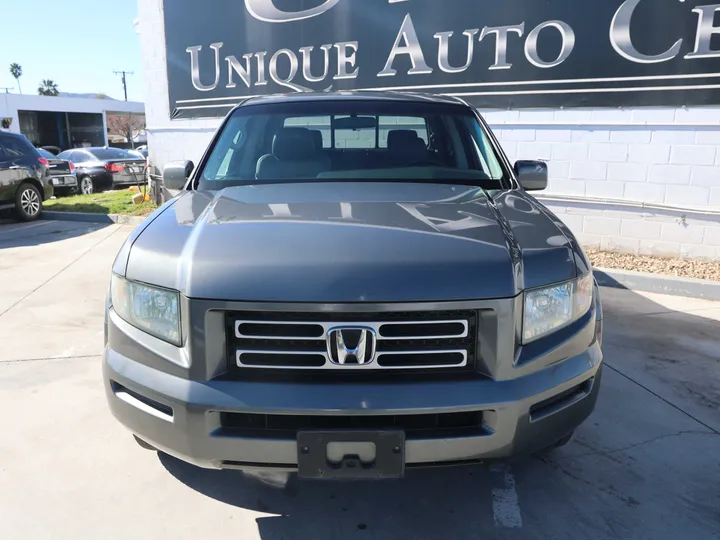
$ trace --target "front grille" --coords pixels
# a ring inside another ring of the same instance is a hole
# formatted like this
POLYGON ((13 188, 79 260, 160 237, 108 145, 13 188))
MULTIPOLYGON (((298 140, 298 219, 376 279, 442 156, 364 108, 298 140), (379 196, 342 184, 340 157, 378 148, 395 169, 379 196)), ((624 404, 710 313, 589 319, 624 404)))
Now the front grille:
POLYGON ((475 366, 477 326, 477 315, 475 311, 438 311, 433 312, 327 313, 228 312, 226 319, 228 342, 229 370, 234 373, 256 369, 340 371, 415 370, 473 370, 475 366), (342 328, 342 347, 338 346, 337 331, 342 328), (364 348, 359 348, 361 338, 366 342, 364 348), (347 353, 357 349, 358 353, 347 353))
POLYGON ((490 431, 482 424, 482 411, 432 414, 361 416, 283 415, 239 413, 221 413, 221 435, 266 438, 295 439, 299 430, 307 429, 324 430, 361 430, 402 429, 408 439, 454 437, 486 434, 490 431))

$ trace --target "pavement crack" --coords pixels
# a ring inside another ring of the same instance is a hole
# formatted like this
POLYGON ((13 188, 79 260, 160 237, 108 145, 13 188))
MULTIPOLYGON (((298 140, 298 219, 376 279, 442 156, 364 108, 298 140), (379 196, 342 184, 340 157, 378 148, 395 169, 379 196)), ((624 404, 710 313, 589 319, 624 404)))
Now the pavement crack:
POLYGON ((660 440, 673 437, 681 436, 687 434, 694 434, 716 436, 720 435, 718 432, 712 432, 696 430, 684 430, 674 433, 666 434, 654 437, 647 440, 636 443, 623 447, 610 450, 596 450, 585 444, 582 445, 592 451, 585 453, 562 457, 555 460, 556 461, 571 459, 575 459, 595 455, 604 456, 629 450, 633 448, 645 445, 660 440))
POLYGON ((654 396, 693 420, 704 427, 711 432, 715 434, 720 434, 718 430, 712 427, 687 411, 652 390, 618 369, 609 364, 605 361, 603 365, 640 387, 654 396))
POLYGON ((641 504, 638 500, 631 496, 624 494, 612 485, 605 485, 601 482, 593 482, 584 478, 577 473, 563 466, 558 460, 547 457, 536 455, 535 458, 550 467, 560 472, 564 475, 574 480, 582 483, 592 488, 600 491, 623 502, 628 507, 635 507, 641 504))

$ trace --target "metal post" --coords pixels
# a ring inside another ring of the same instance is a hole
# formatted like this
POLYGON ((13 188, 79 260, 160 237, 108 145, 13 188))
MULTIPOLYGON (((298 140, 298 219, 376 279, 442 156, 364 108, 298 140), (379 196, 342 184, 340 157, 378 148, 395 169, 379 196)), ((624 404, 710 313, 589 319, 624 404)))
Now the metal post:
POLYGON ((109 146, 108 132, 107 123, 107 114, 105 110, 102 111, 103 134, 104 142, 104 146, 109 146))
POLYGON ((72 135, 70 127, 69 116, 67 112, 65 112, 65 116, 66 126, 68 141, 68 146, 71 148, 75 148, 72 137, 72 135))

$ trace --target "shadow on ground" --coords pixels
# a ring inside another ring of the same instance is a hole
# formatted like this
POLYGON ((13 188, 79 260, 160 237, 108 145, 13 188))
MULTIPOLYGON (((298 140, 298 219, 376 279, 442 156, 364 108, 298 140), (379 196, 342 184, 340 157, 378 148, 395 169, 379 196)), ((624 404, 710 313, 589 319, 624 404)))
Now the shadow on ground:
POLYGON ((222 503, 270 515, 255 519, 262 539, 332 539, 361 537, 414 539, 497 538, 607 539, 614 538, 716 538, 720 527, 720 497, 715 480, 720 469, 720 324, 720 306, 673 297, 649 297, 624 290, 603 289, 606 322, 604 346, 606 367, 598 405, 590 419, 578 429, 574 441, 551 454, 518 458, 496 465, 410 471, 404 479, 396 481, 339 483, 300 482, 295 475, 270 477, 263 480, 238 472, 201 469, 160 453, 160 462, 173 476, 188 487, 222 503), (502 514, 512 510, 514 496, 521 522, 509 521, 502 514))
POLYGON ((84 235, 101 229, 113 224, 112 221, 106 224, 100 223, 43 220, 27 223, 18 222, 4 219, 0 219, 0 250, 10 248, 36 246, 55 242, 84 235))
POLYGON ((497 475, 484 466, 458 467, 409 472, 403 480, 379 482, 315 482, 299 481, 296 475, 275 475, 261 480, 235 471, 216 471, 200 469, 166 455, 161 455, 160 460, 170 473, 186 485, 219 501, 251 510, 279 515, 275 517, 264 517, 257 520, 260 536, 264 539, 297 538, 308 539, 337 539, 347 537, 349 533, 366 531, 374 537, 381 531, 405 532, 404 538, 464 538, 469 530, 480 533, 487 528, 495 528, 492 519, 488 522, 486 513, 478 511, 478 507, 492 507, 490 488, 497 475))

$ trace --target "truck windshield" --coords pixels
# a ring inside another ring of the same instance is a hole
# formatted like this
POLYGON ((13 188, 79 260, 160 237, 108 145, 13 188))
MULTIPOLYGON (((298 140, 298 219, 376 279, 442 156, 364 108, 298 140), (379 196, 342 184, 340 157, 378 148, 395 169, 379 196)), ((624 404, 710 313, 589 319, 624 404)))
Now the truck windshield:
POLYGON ((234 111, 224 125, 199 176, 199 189, 215 190, 234 185, 266 181, 318 179, 359 180, 367 179, 460 181, 474 183, 487 189, 502 189, 510 186, 505 170, 485 130, 472 111, 463 106, 448 104, 379 100, 351 101, 335 100, 303 102, 298 100, 281 103, 247 105, 234 111))

